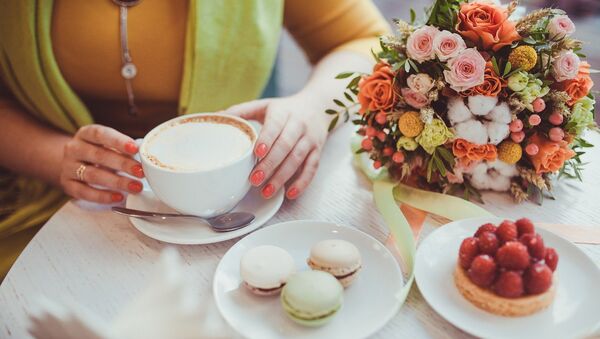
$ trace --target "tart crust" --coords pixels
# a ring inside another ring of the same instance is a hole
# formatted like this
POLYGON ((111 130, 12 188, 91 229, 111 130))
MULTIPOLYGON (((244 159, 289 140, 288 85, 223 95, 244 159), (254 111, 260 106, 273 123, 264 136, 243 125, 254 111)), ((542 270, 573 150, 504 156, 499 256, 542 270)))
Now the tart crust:
POLYGON ((466 272, 461 266, 457 264, 454 274, 454 280, 457 287, 461 294, 468 300, 477 307, 497 315, 515 317, 530 315, 539 311, 547 307, 553 302, 556 292, 556 287, 557 279, 553 276, 552 286, 544 293, 536 295, 532 295, 516 298, 508 298, 500 297, 490 290, 477 286, 471 281, 466 272))

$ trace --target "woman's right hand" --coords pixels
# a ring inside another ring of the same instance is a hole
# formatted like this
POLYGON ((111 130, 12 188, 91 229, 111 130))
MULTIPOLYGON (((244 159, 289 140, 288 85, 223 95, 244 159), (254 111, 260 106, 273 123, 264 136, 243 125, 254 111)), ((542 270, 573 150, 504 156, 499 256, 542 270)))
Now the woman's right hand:
POLYGON ((100 203, 112 203, 122 201, 124 197, 119 191, 124 191, 137 194, 143 190, 142 182, 117 174, 118 170, 143 179, 144 174, 140 163, 131 157, 138 152, 138 148, 134 140, 112 128, 100 125, 88 125, 79 129, 73 137, 64 147, 64 155, 60 177, 60 183, 64 191, 72 197, 100 203))

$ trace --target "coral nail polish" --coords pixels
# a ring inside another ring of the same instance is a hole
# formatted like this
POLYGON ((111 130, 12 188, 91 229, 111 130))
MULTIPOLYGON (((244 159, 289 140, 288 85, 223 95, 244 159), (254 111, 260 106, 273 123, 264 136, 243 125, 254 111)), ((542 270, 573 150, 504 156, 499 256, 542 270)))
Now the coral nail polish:
POLYGON ((126 152, 133 154, 137 153, 138 152, 138 148, 136 144, 133 142, 127 142, 124 147, 126 152))
POLYGON ((297 188, 293 187, 288 190, 287 195, 288 199, 296 199, 298 197, 299 191, 297 188))
POLYGON ((129 192, 130 191, 136 193, 141 192, 143 188, 142 184, 138 182, 130 182, 128 185, 129 192))
POLYGON ((262 193, 263 197, 268 198, 270 198, 274 192, 274 185, 270 184, 268 184, 262 189, 262 193))
POLYGON ((136 177, 143 178, 144 176, 143 168, 139 165, 133 165, 131 171, 136 177))
POLYGON ((115 202, 119 202, 123 200, 123 195, 119 193, 112 193, 111 198, 112 201, 115 202))
POLYGON ((265 178, 265 175, 263 171, 262 170, 258 170, 253 173, 250 178, 250 181, 253 186, 258 186, 262 183, 265 178))
POLYGON ((263 143, 262 143, 258 145, 255 150, 255 155, 261 158, 265 157, 268 151, 268 147, 263 143))

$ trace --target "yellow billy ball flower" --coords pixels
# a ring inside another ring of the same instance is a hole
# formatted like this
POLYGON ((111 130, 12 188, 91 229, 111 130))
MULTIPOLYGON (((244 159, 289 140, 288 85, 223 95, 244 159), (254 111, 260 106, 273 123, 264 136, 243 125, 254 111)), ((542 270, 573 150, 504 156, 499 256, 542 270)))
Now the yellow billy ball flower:
POLYGON ((528 71, 535 67, 537 60, 537 53, 533 47, 527 45, 523 45, 518 47, 511 51, 508 59, 513 69, 520 68, 524 71, 528 71))
POLYGON ((521 159, 522 155, 522 149, 520 145, 511 141, 507 140, 499 144, 497 148, 498 159, 509 164, 515 164, 521 159))
POLYGON ((424 124, 420 117, 420 113, 413 111, 407 111, 401 116, 398 121, 398 125, 399 129, 404 136, 411 138, 418 136, 424 128, 424 124))

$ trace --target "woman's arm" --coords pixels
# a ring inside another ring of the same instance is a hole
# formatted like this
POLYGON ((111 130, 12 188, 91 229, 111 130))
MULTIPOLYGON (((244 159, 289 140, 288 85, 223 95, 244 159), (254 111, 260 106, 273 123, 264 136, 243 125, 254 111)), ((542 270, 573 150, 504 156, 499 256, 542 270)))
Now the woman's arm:
POLYGON ((6 97, 0 97, 0 166, 17 173, 41 179, 53 185, 60 187, 68 194, 74 197, 102 203, 121 201, 124 197, 118 191, 140 192, 143 186, 140 182, 116 174, 115 171, 123 171, 138 177, 143 177, 143 172, 139 163, 130 157, 137 152, 134 140, 110 128, 98 125, 91 125, 81 128, 73 137, 45 126, 30 116, 11 99, 6 97), (86 166, 83 182, 77 176, 77 169, 81 164, 86 166), (107 188, 101 189, 90 186, 91 184, 107 188))

